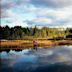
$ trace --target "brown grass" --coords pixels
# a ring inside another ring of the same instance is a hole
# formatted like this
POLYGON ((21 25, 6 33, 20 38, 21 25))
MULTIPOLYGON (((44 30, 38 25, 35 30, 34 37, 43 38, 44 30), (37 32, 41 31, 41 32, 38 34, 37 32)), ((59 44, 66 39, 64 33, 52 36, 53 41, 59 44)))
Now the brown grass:
MULTIPOLYGON (((33 47, 33 41, 31 40, 1 40, 0 42, 0 46, 1 50, 4 49, 23 49, 33 47)), ((43 47, 53 46, 58 45, 72 45, 72 40, 61 40, 57 41, 45 40, 36 40, 36 41, 38 44, 38 46, 43 47)))

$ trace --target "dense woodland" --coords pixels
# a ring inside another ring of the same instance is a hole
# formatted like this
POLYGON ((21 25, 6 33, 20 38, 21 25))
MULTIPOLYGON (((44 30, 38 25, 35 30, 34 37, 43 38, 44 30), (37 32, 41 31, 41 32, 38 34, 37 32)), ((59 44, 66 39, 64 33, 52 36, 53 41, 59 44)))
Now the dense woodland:
POLYGON ((25 28, 20 26, 11 27, 11 29, 9 26, 1 27, 0 25, 0 39, 11 39, 9 40, 16 39, 25 39, 38 38, 44 38, 49 39, 60 38, 64 38, 62 39, 67 38, 71 38, 72 40, 72 28, 62 29, 64 28, 49 28, 47 27, 39 28, 35 26, 33 29, 32 27, 28 28, 29 27, 25 28))

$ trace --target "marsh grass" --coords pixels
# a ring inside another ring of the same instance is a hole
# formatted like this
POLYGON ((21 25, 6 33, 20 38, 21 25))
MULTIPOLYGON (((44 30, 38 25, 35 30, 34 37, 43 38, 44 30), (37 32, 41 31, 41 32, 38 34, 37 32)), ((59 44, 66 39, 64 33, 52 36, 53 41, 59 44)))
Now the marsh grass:
MULTIPOLYGON (((0 46, 1 50, 6 49, 17 49, 15 50, 20 49, 32 48, 33 46, 33 40, 1 40, 0 42, 0 46)), ((38 45, 36 46, 41 47, 46 47, 60 45, 72 45, 72 40, 57 40, 59 41, 55 40, 34 40, 36 41, 38 45)))

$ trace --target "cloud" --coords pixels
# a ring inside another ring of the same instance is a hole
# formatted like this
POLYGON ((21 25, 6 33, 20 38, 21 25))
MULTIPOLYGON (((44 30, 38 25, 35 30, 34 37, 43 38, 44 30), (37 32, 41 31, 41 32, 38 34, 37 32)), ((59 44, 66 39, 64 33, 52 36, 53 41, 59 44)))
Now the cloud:
POLYGON ((19 7, 20 5, 24 5, 23 6, 29 2, 29 0, 2 0, 0 1, 1 11, 1 18, 4 18, 9 17, 8 12, 9 14, 8 10, 10 10, 10 9, 19 7))
POLYGON ((63 8, 59 9, 56 9, 44 8, 45 9, 41 8, 37 8, 36 12, 35 12, 38 18, 39 17, 48 17, 60 19, 70 18, 68 17, 72 16, 72 9, 71 11, 72 6, 63 8))
POLYGON ((6 10, 1 10, 1 18, 6 18, 15 16, 15 14, 10 10, 8 10, 4 11, 6 10))
POLYGON ((72 25, 72 0, 1 0, 1 4, 0 2, 1 8, 1 18, 4 19, 6 18, 8 23, 5 24, 7 24, 11 26, 11 25, 13 23, 17 25, 23 25, 24 27, 25 23, 27 27, 27 25, 31 26, 35 25, 40 26, 48 26, 59 27, 57 26, 61 27, 60 26, 64 27, 64 26, 68 27, 72 27, 71 23, 72 25), (9 18, 16 19, 14 20, 10 20, 9 18), (11 21, 12 23, 10 24, 11 21), (23 24, 24 22, 24 26, 23 24))
POLYGON ((8 9, 12 7, 18 6, 24 4, 26 4, 30 1, 28 0, 1 0, 1 4, 0 2, 1 6, 1 8, 8 9))
POLYGON ((31 25, 44 26, 49 26, 47 25, 52 23, 52 19, 42 18, 38 18, 33 20, 28 21, 28 20, 24 22, 27 22, 27 24, 31 25))
POLYGON ((47 19, 40 19, 40 21, 38 17, 36 20, 32 20, 28 21, 30 20, 26 21, 25 21, 28 25, 29 26, 35 26, 48 27, 58 27, 56 28, 60 27, 67 28, 67 27, 72 28, 72 21, 60 20, 47 19))
POLYGON ((44 26, 55 27, 72 27, 71 23, 72 25, 72 9, 71 11, 72 6, 68 6, 70 7, 67 7, 59 9, 53 9, 47 8, 41 9, 43 8, 38 8, 34 10, 33 11, 37 17, 36 19, 31 20, 27 21, 29 20, 25 21, 30 25, 44 26))
POLYGON ((59 7, 63 7, 72 5, 72 0, 31 0, 31 3, 35 5, 36 6, 43 6, 41 7, 46 6, 54 8, 55 6, 55 8, 59 7))
POLYGON ((5 26, 8 25, 10 27, 18 26, 27 27, 28 25, 26 22, 22 23, 24 22, 16 17, 12 17, 14 18, 6 18, 2 19, 1 24, 1 26, 5 26))

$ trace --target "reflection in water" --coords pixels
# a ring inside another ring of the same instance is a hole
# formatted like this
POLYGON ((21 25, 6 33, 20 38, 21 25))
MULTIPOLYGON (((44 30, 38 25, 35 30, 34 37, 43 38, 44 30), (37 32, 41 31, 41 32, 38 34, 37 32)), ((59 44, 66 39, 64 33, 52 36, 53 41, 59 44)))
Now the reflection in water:
POLYGON ((0 72, 72 72, 72 46, 58 46, 60 47, 45 48, 38 48, 36 52, 36 50, 28 49, 27 49, 20 51, 11 50, 8 52, 4 51, 0 52, 1 64, 0 70, 1 70, 0 72))
MULTIPOLYGON (((0 50, 0 52, 3 52, 4 51, 8 53, 10 52, 10 49, 5 49, 7 50, 0 50)), ((22 49, 13 49, 18 52, 18 51, 22 51, 22 49)))
POLYGON ((5 49, 7 50, 0 50, 0 52, 6 51, 5 52, 9 53, 10 49, 5 49))

